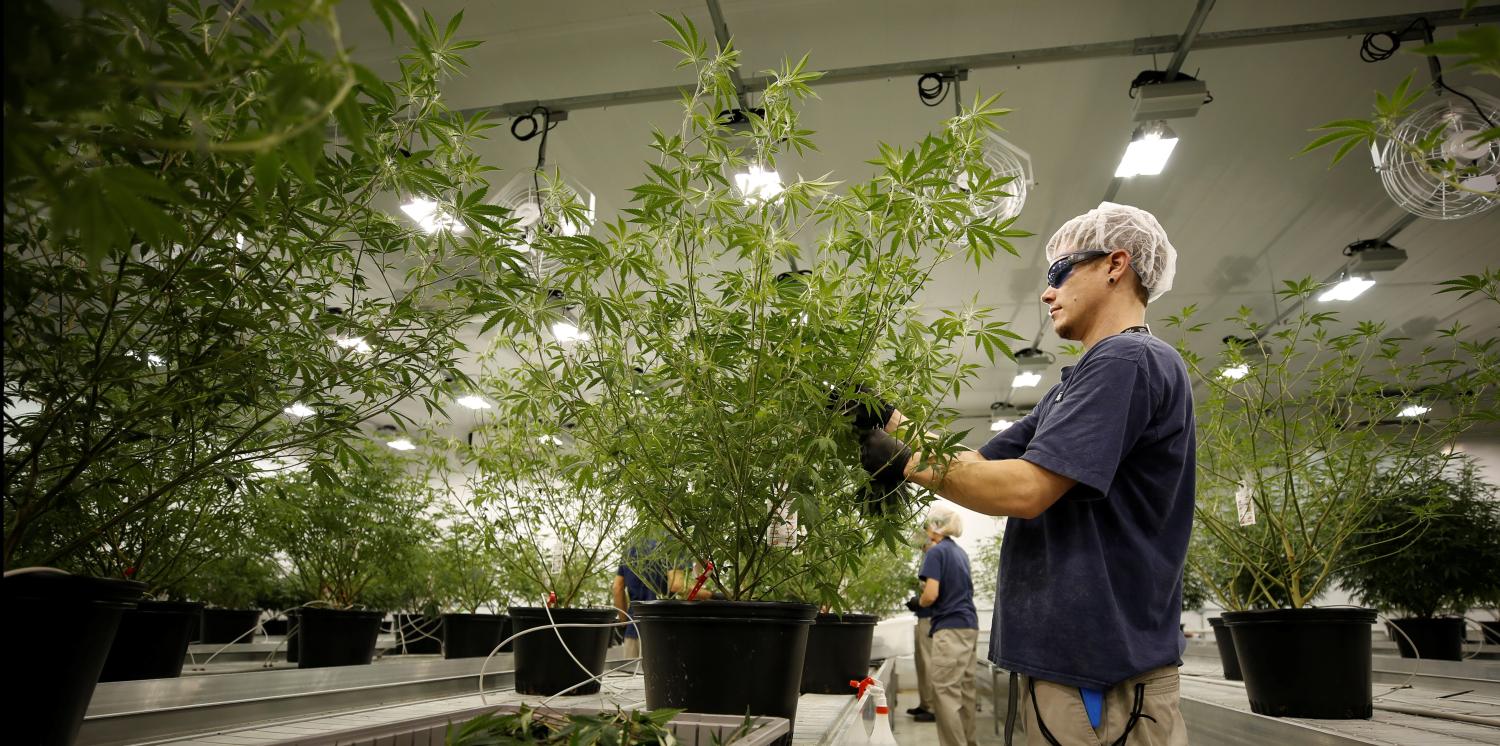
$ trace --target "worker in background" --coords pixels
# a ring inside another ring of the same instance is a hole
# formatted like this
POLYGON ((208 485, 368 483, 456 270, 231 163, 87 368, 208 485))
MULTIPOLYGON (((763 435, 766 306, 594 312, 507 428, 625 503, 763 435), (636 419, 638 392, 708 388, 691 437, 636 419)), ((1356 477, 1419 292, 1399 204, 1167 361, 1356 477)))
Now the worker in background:
MULTIPOLYGON (((933 610, 932 606, 923 606, 920 602, 921 595, 920 586, 922 580, 918 577, 919 593, 907 602, 907 608, 913 612, 917 620, 914 637, 914 664, 918 685, 919 700, 917 706, 906 710, 918 722, 934 722, 936 718, 933 707, 935 699, 928 670, 931 654, 931 625, 933 610)), ((926 552, 935 544, 924 529, 922 535, 924 561, 926 552)))
POLYGON ((1180 711, 1178 669, 1186 642, 1179 629, 1183 574, 1195 500, 1195 426, 1190 382, 1181 356, 1145 326, 1145 307, 1171 288, 1177 255, 1159 222, 1148 211, 1105 202, 1064 224, 1047 243, 1047 287, 1041 296, 1060 338, 1081 343, 1086 352, 1023 420, 996 435, 977 452, 964 452, 949 463, 922 465, 920 456, 890 434, 905 418, 884 404, 885 426, 861 431, 861 458, 875 483, 886 486, 907 478, 971 510, 1009 518, 1004 538, 990 660, 1024 679, 1022 712, 1029 744, 1187 744, 1187 735, 1180 711))
MULTIPOLYGON (((612 584, 612 596, 620 621, 627 621, 630 604, 634 602, 656 600, 662 596, 670 596, 681 592, 684 579, 682 571, 674 568, 662 554, 662 547, 656 539, 646 539, 627 548, 612 584)), ((640 659, 639 629, 632 623, 624 628, 624 654, 626 659, 640 659)))
POLYGON ((951 539, 962 534, 962 518, 951 508, 937 504, 929 513, 925 526, 932 545, 926 550, 919 576, 923 582, 919 605, 932 610, 930 626, 931 652, 927 665, 927 674, 932 688, 934 711, 941 746, 976 746, 976 696, 975 670, 978 627, 969 559, 966 553, 951 539))

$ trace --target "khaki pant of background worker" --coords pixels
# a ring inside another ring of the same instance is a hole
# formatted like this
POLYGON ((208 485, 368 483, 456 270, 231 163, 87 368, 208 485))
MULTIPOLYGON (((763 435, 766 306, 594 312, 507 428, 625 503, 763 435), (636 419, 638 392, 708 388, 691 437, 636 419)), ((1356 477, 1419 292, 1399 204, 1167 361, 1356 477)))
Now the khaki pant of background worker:
POLYGON ((931 712, 935 710, 935 697, 928 668, 931 658, 932 643, 930 635, 931 617, 917 619, 915 635, 915 651, 914 655, 919 697, 919 706, 931 712))
POLYGON ((1187 746, 1187 732, 1179 707, 1179 676, 1177 666, 1172 665, 1147 672, 1120 683, 1105 692, 1101 726, 1097 731, 1091 725, 1078 688, 1020 676, 1021 705, 1028 746, 1046 746, 1049 742, 1036 721, 1039 709, 1042 722, 1056 743, 1065 746, 1112 744, 1125 732, 1135 706, 1137 684, 1142 685, 1140 715, 1124 741, 1129 746, 1187 746), (1033 683, 1036 696, 1034 706, 1031 695, 1033 683))
POLYGON ((977 629, 942 629, 933 634, 928 670, 934 694, 934 710, 940 746, 976 746, 976 704, 975 677, 977 629))

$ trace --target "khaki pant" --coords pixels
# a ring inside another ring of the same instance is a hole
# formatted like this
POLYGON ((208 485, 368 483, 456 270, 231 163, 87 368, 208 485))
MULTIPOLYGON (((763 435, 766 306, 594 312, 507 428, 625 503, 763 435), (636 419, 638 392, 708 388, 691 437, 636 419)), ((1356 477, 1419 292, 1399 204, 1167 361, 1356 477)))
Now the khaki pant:
POLYGON ((931 617, 918 618, 915 630, 915 651, 914 655, 919 697, 919 706, 929 711, 933 711, 935 699, 932 683, 928 670, 930 664, 932 645, 930 634, 931 617))
POLYGON ((975 677, 977 629, 942 629, 933 634, 931 655, 928 664, 928 674, 934 694, 934 710, 940 746, 976 746, 976 686, 975 677))
POLYGON ((1100 729, 1095 730, 1091 725, 1078 688, 1020 676, 1022 714, 1028 746, 1046 746, 1051 743, 1066 746, 1091 746, 1114 744, 1131 727, 1123 742, 1131 746, 1187 746, 1187 732, 1179 707, 1179 676, 1177 666, 1172 665, 1147 672, 1120 683, 1105 692, 1100 729), (1137 701, 1137 685, 1140 685, 1140 717, 1130 726, 1131 716, 1137 701))

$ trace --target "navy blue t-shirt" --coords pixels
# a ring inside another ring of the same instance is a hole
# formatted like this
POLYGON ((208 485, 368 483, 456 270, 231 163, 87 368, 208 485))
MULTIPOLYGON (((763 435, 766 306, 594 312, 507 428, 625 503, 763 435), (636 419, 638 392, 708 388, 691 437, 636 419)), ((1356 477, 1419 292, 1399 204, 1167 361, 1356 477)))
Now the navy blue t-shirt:
MULTIPOLYGON (((659 544, 654 540, 648 540, 645 544, 628 547, 617 574, 624 578, 624 588, 627 599, 627 607, 631 602, 657 600, 657 591, 665 592, 668 588, 668 563, 661 558, 652 555, 658 554, 659 544)), ((626 637, 638 637, 638 631, 633 624, 624 627, 626 637)))
POLYGON ((1183 572, 1194 510, 1196 441, 1191 388, 1184 361, 1170 345, 1146 333, 1125 333, 1099 341, 1074 365, 1062 370, 1062 379, 1025 418, 995 437, 979 451, 987 459, 1021 458, 1078 483, 1036 519, 1009 518, 1003 542, 990 659, 1000 667, 1064 685, 1102 689, 1155 668, 1179 662, 1186 642, 1179 628, 1183 572))
POLYGON ((932 619, 930 635, 942 629, 978 629, 977 613, 973 600, 973 589, 970 564, 967 554, 952 540, 946 538, 926 551, 919 575, 922 579, 936 579, 939 584, 937 600, 930 606, 932 619))

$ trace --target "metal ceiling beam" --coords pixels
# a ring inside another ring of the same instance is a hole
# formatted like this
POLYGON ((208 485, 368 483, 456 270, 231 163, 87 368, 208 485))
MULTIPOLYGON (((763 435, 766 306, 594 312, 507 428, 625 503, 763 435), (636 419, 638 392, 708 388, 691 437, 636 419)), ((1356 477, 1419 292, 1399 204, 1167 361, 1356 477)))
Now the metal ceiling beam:
MULTIPOLYGON (((919 75, 928 72, 964 69, 968 70, 1093 59, 1175 53, 1181 37, 1174 34, 1121 40, 839 68, 825 71, 819 84, 844 83, 919 75)), ((1403 28, 1418 18, 1425 18, 1437 28, 1500 21, 1500 4, 1476 7, 1461 19, 1459 10, 1436 11, 1199 33, 1193 43, 1193 49, 1206 50, 1338 37, 1403 28)), ((464 109, 466 117, 481 113, 498 119, 525 114, 540 105, 554 111, 569 111, 680 99, 683 85, 662 86, 542 100, 519 101, 464 109)), ((762 90, 771 82, 766 76, 743 78, 740 93, 762 90)))

